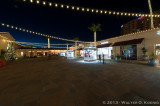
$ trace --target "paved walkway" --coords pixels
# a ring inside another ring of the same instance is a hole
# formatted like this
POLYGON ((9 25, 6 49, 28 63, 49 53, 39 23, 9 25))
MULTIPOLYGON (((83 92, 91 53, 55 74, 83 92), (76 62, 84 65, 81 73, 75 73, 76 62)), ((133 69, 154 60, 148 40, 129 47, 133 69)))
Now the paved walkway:
MULTIPOLYGON (((46 58, 32 59, 20 60, 9 64, 3 67, 0 67, 0 106, 104 106, 108 103, 111 104, 115 104, 119 102, 117 106, 121 106, 123 101, 129 102, 133 101, 137 101, 140 103, 146 103, 143 101, 152 101, 147 103, 157 103, 160 102, 160 68, 151 67, 146 65, 142 65, 126 63, 117 63, 110 61, 106 62, 106 64, 94 63, 84 63, 73 59, 69 60, 57 57, 53 57, 51 61, 46 58)), ((130 106, 129 104, 125 106, 130 106)))

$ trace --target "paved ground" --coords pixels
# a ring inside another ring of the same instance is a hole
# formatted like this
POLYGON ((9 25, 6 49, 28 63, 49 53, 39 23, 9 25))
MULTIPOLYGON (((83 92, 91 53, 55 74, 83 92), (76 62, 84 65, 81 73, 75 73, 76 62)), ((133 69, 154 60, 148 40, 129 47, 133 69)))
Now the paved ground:
POLYGON ((3 67, 0 67, 0 106, 104 106, 104 104, 111 103, 115 104, 119 102, 117 106, 121 105, 123 101, 129 102, 134 101, 138 101, 138 103, 147 103, 143 101, 150 101, 156 103, 160 102, 160 68, 156 68, 145 65, 141 65, 126 63, 116 63, 109 60, 106 64, 94 63, 84 63, 79 60, 68 60, 61 58, 55 57, 49 60, 45 58, 20 60, 9 64, 3 67))

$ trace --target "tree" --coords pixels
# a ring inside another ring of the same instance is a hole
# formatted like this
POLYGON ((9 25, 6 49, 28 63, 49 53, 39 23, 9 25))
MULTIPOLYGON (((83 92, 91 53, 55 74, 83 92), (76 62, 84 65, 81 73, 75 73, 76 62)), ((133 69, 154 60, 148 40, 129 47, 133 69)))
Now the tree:
POLYGON ((92 24, 93 25, 87 28, 94 32, 94 45, 96 48, 96 33, 97 31, 101 31, 101 24, 96 24, 98 25, 92 24))
POLYGON ((148 0, 149 9, 150 9, 151 21, 151 27, 153 30, 154 27, 153 18, 152 14, 153 16, 152 5, 151 7, 151 2, 152 1, 148 0))
POLYGON ((79 39, 80 38, 76 37, 73 39, 75 42, 75 57, 77 57, 77 43, 79 39))

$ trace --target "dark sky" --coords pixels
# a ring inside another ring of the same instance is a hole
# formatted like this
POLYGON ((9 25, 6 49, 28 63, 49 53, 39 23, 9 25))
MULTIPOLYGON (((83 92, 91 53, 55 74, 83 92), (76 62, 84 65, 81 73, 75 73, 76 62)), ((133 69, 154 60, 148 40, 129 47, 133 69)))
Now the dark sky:
MULTIPOLYGON (((101 24, 102 26, 102 31, 97 33, 97 40, 100 40, 117 36, 121 35, 120 34, 120 29, 122 24, 130 20, 134 19, 134 18, 122 16, 104 15, 90 13, 75 11, 64 9, 45 6, 35 4, 25 3, 21 1, 23 0, 0 0, 0 22, 3 22, 8 24, 13 25, 32 30, 38 32, 50 34, 54 36, 65 38, 72 39, 75 37, 79 37, 80 40, 85 41, 93 41, 93 32, 91 32, 88 28, 92 23, 97 24, 101 24)), ((147 1, 149 0, 45 0, 48 1, 57 2, 57 3, 73 5, 83 7, 111 10, 115 11, 126 12, 135 12, 139 13, 140 12, 149 13, 148 3, 147 1)), ((16 41, 28 42, 39 43, 47 43, 47 40, 40 36, 32 34, 28 34, 24 32, 18 31, 3 27, 0 26, 0 31, 9 32, 10 32, 13 37, 14 37, 16 41)), ((151 0, 153 9, 153 11, 159 9, 159 0, 151 0)), ((66 43, 63 41, 61 41, 53 39, 50 41, 53 43, 66 43)))

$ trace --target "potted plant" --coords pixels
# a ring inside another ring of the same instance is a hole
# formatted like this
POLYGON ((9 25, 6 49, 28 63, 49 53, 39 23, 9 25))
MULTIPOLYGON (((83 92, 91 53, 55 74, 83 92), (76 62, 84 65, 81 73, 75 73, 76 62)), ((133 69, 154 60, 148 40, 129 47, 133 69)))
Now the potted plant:
POLYGON ((118 53, 115 59, 116 63, 117 62, 121 61, 121 57, 118 53))
POLYGON ((147 50, 144 46, 142 49, 143 54, 142 59, 144 61, 148 60, 148 58, 146 54, 147 50))
POLYGON ((154 53, 153 52, 148 61, 148 63, 151 67, 152 66, 158 66, 159 64, 159 60, 157 59, 157 55, 156 57, 154 53))
POLYGON ((4 56, 0 55, 0 66, 2 66, 6 64, 6 61, 4 56))

